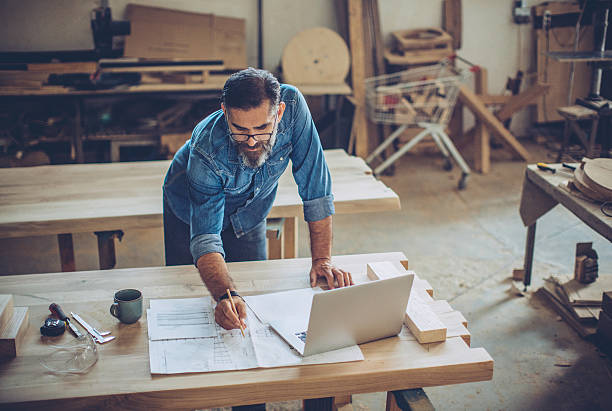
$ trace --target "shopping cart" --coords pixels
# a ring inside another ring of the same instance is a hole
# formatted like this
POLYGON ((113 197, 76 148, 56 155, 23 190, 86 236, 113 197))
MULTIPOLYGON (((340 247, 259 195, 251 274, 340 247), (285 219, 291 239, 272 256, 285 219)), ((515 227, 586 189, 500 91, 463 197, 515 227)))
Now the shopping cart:
POLYGON ((427 136, 431 137, 445 158, 444 168, 448 170, 452 169, 451 157, 456 161, 463 172, 458 184, 458 189, 465 189, 466 180, 470 173, 470 169, 444 130, 450 118, 459 90, 460 83, 467 77, 463 71, 456 70, 447 59, 437 64, 366 79, 366 101, 368 115, 374 123, 401 125, 365 159, 369 165, 409 127, 418 127, 424 129, 375 168, 373 174, 378 175, 427 136))

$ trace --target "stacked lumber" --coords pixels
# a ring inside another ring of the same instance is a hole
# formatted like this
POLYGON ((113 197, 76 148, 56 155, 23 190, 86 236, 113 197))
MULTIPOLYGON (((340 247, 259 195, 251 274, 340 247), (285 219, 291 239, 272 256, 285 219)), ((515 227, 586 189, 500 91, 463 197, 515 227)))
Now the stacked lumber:
POLYGON ((81 74, 89 76, 97 72, 98 68, 97 62, 64 62, 60 63, 32 63, 0 64, 0 88, 9 88, 40 89, 47 83, 50 76, 54 74, 81 74))
POLYGON ((23 338, 27 330, 29 323, 29 311, 28 307, 13 307, 13 295, 0 295, 0 361, 2 361, 13 358, 20 354, 23 338))
POLYGON ((550 302, 557 313, 582 337, 587 337, 595 334, 602 309, 602 296, 605 291, 612 290, 612 275, 601 275, 596 282, 586 284, 582 283, 568 275, 562 275, 558 276, 552 276, 545 280, 545 285, 537 292, 550 302))
POLYGON ((570 191, 589 201, 598 202, 612 201, 612 159, 606 158, 602 158, 592 159, 584 158, 579 166, 574 171, 573 178, 567 182, 567 186, 570 191))
POLYGON ((201 60, 176 58, 172 59, 119 58, 121 59, 104 59, 99 61, 99 71, 102 73, 140 73, 142 84, 159 84, 163 83, 182 84, 205 83, 212 81, 218 81, 219 74, 225 79, 227 75, 223 76, 224 65, 222 60, 201 60))
MULTIPOLYGON (((418 342, 422 344, 445 341, 449 337, 461 337, 469 347, 471 335, 467 328, 467 322, 464 316, 458 311, 453 310, 446 300, 433 300, 433 290, 427 281, 415 276, 406 312, 404 323, 418 342)), ((389 262, 367 263, 367 275, 370 280, 377 280, 410 273, 414 275, 414 271, 402 271, 397 269, 393 263, 389 262)))

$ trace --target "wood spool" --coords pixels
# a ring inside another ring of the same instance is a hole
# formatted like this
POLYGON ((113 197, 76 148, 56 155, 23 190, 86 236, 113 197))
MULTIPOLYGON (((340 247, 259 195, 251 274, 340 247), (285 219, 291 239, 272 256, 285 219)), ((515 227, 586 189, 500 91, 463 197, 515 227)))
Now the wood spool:
POLYGON ((608 200, 612 200, 612 159, 606 158, 599 158, 595 159, 584 159, 581 167, 584 172, 585 182, 592 188, 608 200))
POLYGON ((288 83, 297 84, 340 84, 344 82, 350 68, 350 59, 348 47, 340 35, 330 29, 322 27, 317 27, 302 31, 293 37, 284 48, 281 62, 283 73, 283 81, 288 83))

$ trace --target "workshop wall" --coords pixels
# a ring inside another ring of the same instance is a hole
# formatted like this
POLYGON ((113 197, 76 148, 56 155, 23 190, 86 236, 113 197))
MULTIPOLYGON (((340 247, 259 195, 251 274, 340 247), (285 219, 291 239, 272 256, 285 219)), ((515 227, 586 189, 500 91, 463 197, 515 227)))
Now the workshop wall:
MULTIPOLYGON (((526 75, 525 87, 530 85, 534 78, 530 73, 535 72, 535 58, 533 50, 533 33, 530 25, 515 25, 512 20, 512 0, 463 0, 463 40, 460 55, 477 64, 485 66, 489 71, 489 89, 491 93, 503 92, 507 77, 514 77, 520 68, 526 75)), ((0 4, 0 50, 5 51, 90 49, 92 42, 89 18, 91 9, 99 5, 98 1, 54 0, 3 0, 0 4)), ((277 69, 285 45, 291 37, 304 29, 316 26, 324 26, 336 30, 334 2, 327 0, 292 1, 282 0, 263 0, 263 29, 264 67, 273 71, 277 69)), ((179 0, 170 1, 154 0, 111 0, 109 4, 115 19, 123 18, 126 4, 132 3, 237 17, 246 19, 247 47, 247 60, 250 65, 257 66, 257 2, 253 0, 213 0, 201 1, 179 0)), ((432 26, 441 27, 443 0, 379 0, 379 4, 383 34, 388 42, 388 32, 395 30, 432 26)), ((522 135, 531 122, 530 110, 524 110, 513 119, 512 130, 516 135, 522 135)), ((540 0, 526 0, 527 6, 536 5, 540 0)))

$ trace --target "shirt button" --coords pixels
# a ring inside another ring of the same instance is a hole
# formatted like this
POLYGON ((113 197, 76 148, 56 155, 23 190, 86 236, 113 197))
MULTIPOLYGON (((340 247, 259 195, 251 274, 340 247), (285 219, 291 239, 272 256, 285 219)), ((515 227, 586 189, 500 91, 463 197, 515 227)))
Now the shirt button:
POLYGON ((280 157, 280 161, 284 160, 283 159, 283 157, 280 157))

